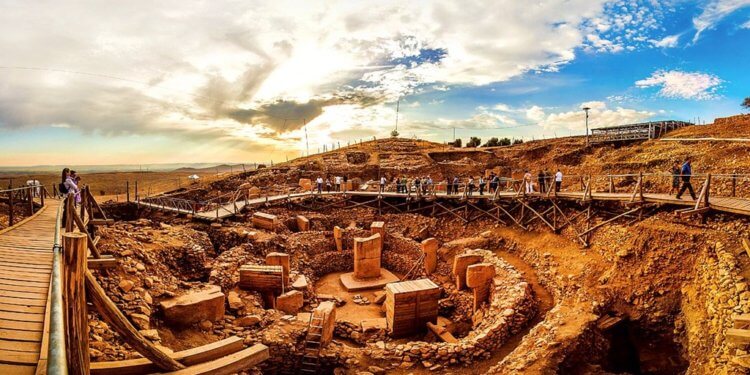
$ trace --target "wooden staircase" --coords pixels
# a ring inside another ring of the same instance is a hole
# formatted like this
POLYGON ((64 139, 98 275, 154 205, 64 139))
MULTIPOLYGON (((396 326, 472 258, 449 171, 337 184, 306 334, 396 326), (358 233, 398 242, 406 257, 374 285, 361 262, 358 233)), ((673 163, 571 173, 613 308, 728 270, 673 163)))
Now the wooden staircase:
POLYGON ((299 368, 299 374, 318 374, 320 369, 320 354, 322 347, 321 343, 323 330, 323 323, 327 317, 327 314, 315 316, 315 314, 311 314, 307 332, 305 339, 304 351, 299 368))

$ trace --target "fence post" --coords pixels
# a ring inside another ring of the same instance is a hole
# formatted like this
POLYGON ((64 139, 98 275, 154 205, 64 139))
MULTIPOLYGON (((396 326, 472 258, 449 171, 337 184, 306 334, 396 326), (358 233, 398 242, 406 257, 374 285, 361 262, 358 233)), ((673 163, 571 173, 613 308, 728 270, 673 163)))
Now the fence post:
POLYGON ((64 287, 64 298, 66 329, 66 341, 68 368, 71 374, 85 375, 89 373, 89 344, 87 310, 85 296, 85 278, 87 263, 87 243, 88 237, 85 233, 75 232, 63 233, 64 263, 63 271, 64 287))
POLYGON ((135 188, 134 193, 136 203, 137 202, 139 201, 138 184, 138 180, 136 180, 135 183, 135 188))
POLYGON ((28 205, 29 210, 29 214, 30 216, 33 215, 34 211, 33 196, 34 196, 33 191, 33 186, 29 186, 27 192, 29 194, 27 194, 29 202, 29 207, 28 205))
POLYGON ((42 207, 46 206, 45 205, 45 196, 47 193, 46 187, 43 187, 40 193, 40 202, 42 207))
POLYGON ((14 195, 14 191, 10 190, 9 191, 9 223, 9 227, 13 225, 14 217, 14 209, 13 211, 14 203, 14 198, 13 200, 14 195))
POLYGON ((129 185, 129 181, 126 181, 126 201, 129 202, 130 202, 130 194, 129 185))

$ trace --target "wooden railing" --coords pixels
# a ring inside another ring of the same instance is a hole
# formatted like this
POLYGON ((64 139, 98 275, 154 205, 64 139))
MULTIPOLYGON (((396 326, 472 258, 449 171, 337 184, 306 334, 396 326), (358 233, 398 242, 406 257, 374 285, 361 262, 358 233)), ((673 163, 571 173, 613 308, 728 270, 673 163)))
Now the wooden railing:
POLYGON ((36 185, 34 186, 25 186, 0 190, 0 201, 6 204, 8 208, 7 216, 8 222, 7 228, 12 226, 19 220, 16 220, 22 211, 26 218, 31 216, 44 206, 45 200, 49 195, 45 186, 36 185), (16 211, 17 206, 21 206, 21 212, 16 211))

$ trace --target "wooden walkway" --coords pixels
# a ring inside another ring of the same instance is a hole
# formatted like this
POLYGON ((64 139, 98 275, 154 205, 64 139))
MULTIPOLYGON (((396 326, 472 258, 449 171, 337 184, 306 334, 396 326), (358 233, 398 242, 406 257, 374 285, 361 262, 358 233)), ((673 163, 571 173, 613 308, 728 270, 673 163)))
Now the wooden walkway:
MULTIPOLYGON (((137 202, 142 206, 164 211, 182 214, 193 214, 195 219, 210 221, 220 220, 234 216, 244 208, 256 207, 267 203, 282 202, 288 199, 302 199, 317 196, 341 196, 345 194, 351 196, 396 198, 417 197, 413 192, 410 196, 405 193, 366 191, 350 191, 348 192, 325 192, 321 194, 308 192, 272 196, 238 201, 234 204, 230 203, 213 210, 194 213, 186 210, 144 202, 137 202)), ((709 201, 712 210, 742 215, 750 216, 750 199, 710 196, 709 201)), ((691 199, 689 195, 685 195, 681 200, 672 195, 644 193, 643 198, 645 203, 656 203, 687 207, 694 206, 696 201, 691 199)), ((593 201, 609 201, 630 202, 633 196, 632 192, 615 193, 597 192, 591 192, 589 198, 593 201)), ((563 191, 558 193, 556 197, 549 197, 545 194, 536 193, 528 194, 525 198, 538 199, 583 200, 585 192, 563 191)), ((493 194, 480 195, 475 191, 472 196, 466 197, 469 201, 489 201, 493 199, 493 194)), ((519 198, 518 192, 500 192, 496 195, 498 200, 513 200, 519 198)), ((452 194, 438 193, 434 197, 446 200, 460 200, 465 198, 462 194, 452 194)))
POLYGON ((60 203, 56 200, 49 199, 38 213, 13 227, 7 229, 0 234, 0 374, 34 374, 44 346, 45 324, 50 278, 52 266, 54 238, 57 209, 60 203))

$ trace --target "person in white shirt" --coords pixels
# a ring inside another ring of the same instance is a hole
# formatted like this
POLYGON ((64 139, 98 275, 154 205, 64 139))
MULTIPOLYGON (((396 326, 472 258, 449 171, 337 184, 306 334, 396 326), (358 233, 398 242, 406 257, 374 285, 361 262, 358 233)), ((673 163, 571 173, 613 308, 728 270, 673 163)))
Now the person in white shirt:
POLYGON ((335 176, 334 179, 335 187, 335 191, 337 192, 341 191, 341 177, 339 176, 335 176))
POLYGON ((525 187, 525 191, 527 194, 530 193, 534 193, 534 191, 532 177, 531 173, 527 170, 526 170, 523 178, 524 180, 525 187))
POLYGON ((559 192, 561 188, 561 182, 562 184, 563 175, 559 168, 555 175, 555 192, 559 192))
POLYGON ((387 180, 386 180, 385 176, 382 176, 380 179, 380 190, 379 190, 381 193, 384 192, 386 183, 387 180))
POLYGON ((319 176, 316 180, 317 189, 319 194, 322 194, 323 180, 323 178, 319 176))

